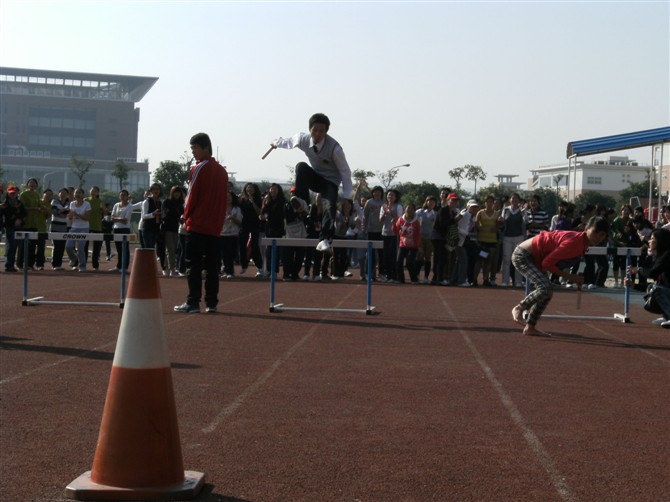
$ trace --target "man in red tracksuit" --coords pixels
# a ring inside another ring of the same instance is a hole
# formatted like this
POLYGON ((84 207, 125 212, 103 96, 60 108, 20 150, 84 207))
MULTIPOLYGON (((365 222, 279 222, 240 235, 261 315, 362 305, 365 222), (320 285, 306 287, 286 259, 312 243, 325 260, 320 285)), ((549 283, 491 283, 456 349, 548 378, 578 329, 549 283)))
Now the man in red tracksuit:
POLYGON ((204 133, 198 133, 191 138, 190 143, 192 153, 197 163, 189 173, 189 189, 183 216, 186 232, 186 261, 188 286, 189 290, 186 303, 174 307, 174 311, 186 313, 200 313, 199 305, 202 293, 202 271, 204 267, 206 273, 205 280, 205 298, 206 312, 215 314, 218 302, 219 280, 219 238, 226 214, 228 191, 228 176, 226 170, 212 156, 212 147, 210 137, 204 133))

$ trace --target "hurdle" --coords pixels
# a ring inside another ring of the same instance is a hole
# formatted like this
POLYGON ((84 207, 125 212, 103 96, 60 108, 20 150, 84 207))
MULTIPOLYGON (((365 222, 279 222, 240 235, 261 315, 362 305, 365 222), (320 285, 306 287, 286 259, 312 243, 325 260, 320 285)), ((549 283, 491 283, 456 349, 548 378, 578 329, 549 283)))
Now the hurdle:
POLYGON ((268 238, 266 237, 261 239, 261 244, 271 246, 270 297, 270 301, 269 312, 297 311, 330 312, 361 313, 373 315, 375 308, 372 304, 372 288, 373 266, 372 254, 374 249, 379 249, 383 248, 383 241, 335 239, 332 242, 332 248, 344 248, 367 249, 367 303, 365 309, 326 308, 306 307, 288 307, 281 303, 275 303, 276 268, 278 264, 277 259, 277 247, 306 247, 315 246, 318 241, 314 239, 274 238, 268 238))
MULTIPOLYGON (((563 315, 553 314, 549 315, 543 314, 541 318, 569 319, 580 320, 604 320, 609 321, 613 320, 625 323, 630 323, 630 288, 628 284, 630 276, 626 269, 626 279, 624 289, 624 313, 615 313, 611 316, 589 316, 563 315)), ((641 248, 622 247, 616 248, 610 248, 599 246, 588 248, 586 255, 601 255, 626 256, 626 268, 630 267, 632 256, 641 256, 641 248)), ((531 285, 529 281, 526 281, 525 296, 529 294, 531 285)), ((523 311, 523 316, 525 320, 527 317, 527 311, 523 311)))
MULTIPOLYGON (((100 233, 54 232, 33 232, 16 231, 16 238, 23 241, 24 256, 27 261, 30 240, 42 239, 61 240, 94 241, 102 241, 106 240, 115 241, 126 243, 136 242, 136 235, 132 234, 104 234, 100 233)), ((126 285, 126 270, 127 266, 125 253, 121 253, 122 267, 120 274, 121 278, 120 295, 120 302, 114 302, 69 301, 45 300, 43 296, 28 298, 28 271, 29 267, 24 262, 23 273, 23 293, 22 306, 29 306, 45 304, 58 305, 77 305, 100 306, 117 306, 122 309, 125 303, 126 285)))

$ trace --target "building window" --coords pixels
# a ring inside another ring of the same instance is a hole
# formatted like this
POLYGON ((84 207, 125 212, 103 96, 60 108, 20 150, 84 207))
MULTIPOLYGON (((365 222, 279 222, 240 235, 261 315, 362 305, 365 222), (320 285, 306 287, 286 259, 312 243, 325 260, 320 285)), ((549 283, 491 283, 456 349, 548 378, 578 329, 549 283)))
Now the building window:
POLYGON ((602 183, 602 177, 589 177, 591 176, 587 177, 587 185, 601 185, 602 183))

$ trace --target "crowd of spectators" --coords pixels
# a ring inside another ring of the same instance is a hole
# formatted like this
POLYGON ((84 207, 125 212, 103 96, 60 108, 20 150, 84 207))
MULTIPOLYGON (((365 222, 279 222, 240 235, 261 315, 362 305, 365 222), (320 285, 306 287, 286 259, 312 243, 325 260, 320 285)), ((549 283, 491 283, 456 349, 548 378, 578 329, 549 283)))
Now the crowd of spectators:
MULTIPOLYGON (((647 252, 651 232, 656 228, 670 229, 670 206, 664 206, 657 218, 649 219, 642 208, 624 205, 616 209, 590 204, 577 213, 575 204, 561 201, 556 215, 548 215, 539 196, 533 194, 525 201, 515 192, 504 200, 488 195, 483 199, 462 200, 458 194, 444 188, 439 194, 427 196, 421 206, 404 202, 399 191, 378 186, 370 188, 364 180, 356 188, 353 200, 339 199, 336 210, 334 239, 382 241, 383 247, 372 255, 373 281, 467 287, 523 287, 523 280, 511 263, 512 252, 524 240, 547 230, 582 230, 591 216, 605 216, 613 229, 605 245, 613 251, 605 255, 588 255, 571 267, 582 272, 586 289, 609 287, 622 288, 626 279, 626 256, 616 256, 617 247, 641 247, 641 258, 633 257, 633 265, 642 269, 653 258, 647 252)), ((161 184, 155 183, 146 191, 144 200, 134 203, 125 189, 119 192, 119 201, 110 208, 101 201, 99 187, 90 187, 87 197, 83 189, 61 188, 56 195, 49 188, 38 194, 38 179, 30 178, 23 189, 10 185, 0 205, 5 239, 5 270, 10 273, 26 267, 43 271, 48 262, 46 238, 30 239, 27 256, 13 235, 17 231, 129 234, 134 231, 131 221, 133 211, 139 213, 138 233, 141 247, 155 248, 164 277, 185 275, 183 212, 187 191, 181 186, 172 186, 165 197, 161 184)), ((245 274, 252 263, 257 277, 269 277, 270 249, 261 245, 261 237, 319 239, 323 211, 328 211, 328 201, 316 195, 309 204, 273 183, 264 194, 255 183, 247 183, 238 194, 231 185, 225 223, 221 231, 221 279, 229 279, 245 274)), ((363 249, 336 248, 322 252, 311 246, 279 247, 276 273, 287 281, 338 280, 356 275, 362 280, 367 280, 367 252, 363 249)), ((101 246, 105 245, 107 261, 118 257, 109 271, 118 272, 130 263, 129 247, 107 239, 90 243, 76 240, 53 240, 50 266, 56 271, 64 268, 64 257, 70 269, 85 272, 89 261, 93 270, 100 270, 101 246)), ((643 291, 648 279, 639 274, 628 278, 635 287, 643 291)), ((557 286, 573 287, 553 278, 557 286)))

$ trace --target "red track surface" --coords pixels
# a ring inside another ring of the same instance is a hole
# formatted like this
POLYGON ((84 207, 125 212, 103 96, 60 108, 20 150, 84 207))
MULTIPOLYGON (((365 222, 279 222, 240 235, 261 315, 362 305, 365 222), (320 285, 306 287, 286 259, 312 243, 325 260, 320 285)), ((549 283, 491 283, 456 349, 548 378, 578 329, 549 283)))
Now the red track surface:
MULTIPOLYGON (((498 501, 507 500, 670 501, 670 332, 648 324, 653 317, 634 305, 631 310, 632 323, 546 319, 539 327, 554 334, 551 338, 523 337, 509 314, 521 292, 420 286, 375 285, 372 299, 380 315, 304 312, 269 313, 269 282, 246 278, 222 283, 219 314, 184 315, 172 312, 172 306, 183 302, 187 285, 183 279, 161 279, 166 337, 170 350, 185 469, 205 472, 207 485, 199 501, 388 501, 498 501)), ((91 468, 122 310, 114 307, 22 305, 22 275, 1 274, 0 279, 0 500, 5 501, 65 501, 64 486, 91 468)), ((45 295, 46 299, 118 301, 119 277, 101 273, 31 272, 29 296, 45 295)), ((351 279, 340 283, 278 283, 276 301, 289 306, 365 308, 365 286, 351 279)), ((575 311, 575 292, 557 292, 547 313, 609 315, 622 310, 622 300, 585 293, 581 311, 575 311)))

